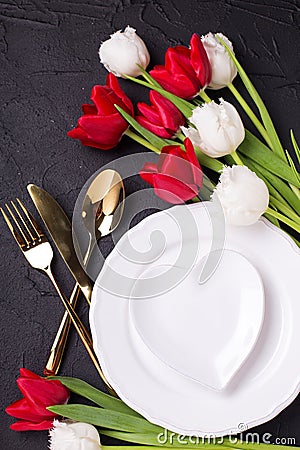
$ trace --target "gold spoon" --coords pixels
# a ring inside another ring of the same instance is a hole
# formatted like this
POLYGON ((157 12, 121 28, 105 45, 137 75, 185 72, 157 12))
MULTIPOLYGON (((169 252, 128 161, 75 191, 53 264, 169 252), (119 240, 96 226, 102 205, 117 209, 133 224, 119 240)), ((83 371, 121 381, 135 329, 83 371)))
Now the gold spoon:
POLYGON ((119 173, 112 169, 108 169, 103 171, 93 180, 88 189, 82 204, 82 217, 84 225, 89 235, 89 242, 83 262, 84 266, 86 266, 96 243, 99 239, 113 232, 119 224, 123 213, 124 207, 125 191, 122 179, 119 173))
MULTIPOLYGON (((83 260, 84 267, 86 267, 97 241, 102 237, 107 235, 114 231, 119 224, 123 213, 124 207, 125 191, 122 179, 119 173, 111 169, 107 169, 98 174, 89 186, 83 201, 82 212, 82 218, 89 235, 89 241, 87 250, 83 260)), ((44 374, 48 376, 57 374, 61 363, 71 323, 68 313, 65 312, 53 343, 47 363, 44 370, 44 374)), ((76 283, 72 292, 70 299, 70 304, 75 308, 80 289, 76 283)), ((111 393, 111 388, 103 373, 102 378, 111 393)))

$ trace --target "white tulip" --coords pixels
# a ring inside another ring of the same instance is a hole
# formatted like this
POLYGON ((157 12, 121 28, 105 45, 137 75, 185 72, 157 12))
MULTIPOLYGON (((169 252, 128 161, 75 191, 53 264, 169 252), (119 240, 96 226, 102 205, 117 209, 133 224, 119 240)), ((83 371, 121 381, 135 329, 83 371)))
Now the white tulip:
POLYGON ((229 48, 233 51, 233 47, 231 42, 227 37, 220 33, 215 34, 209 33, 204 36, 203 35, 201 39, 208 56, 210 62, 212 67, 212 79, 208 87, 212 89, 220 89, 229 85, 233 80, 237 74, 237 70, 234 63, 229 56, 226 50, 216 37, 219 36, 227 44, 229 48))
POLYGON ((136 64, 140 64, 145 70, 148 65, 150 60, 150 55, 144 42, 136 33, 136 29, 127 26, 124 32, 120 30, 111 35, 111 38, 102 43, 99 49, 99 55, 101 63, 103 64, 108 71, 119 77, 126 75, 136 77, 142 73, 136 64))
POLYGON ((266 184, 253 172, 247 166, 234 166, 230 167, 224 167, 218 183, 213 193, 212 197, 217 196, 222 206, 224 213, 226 222, 232 225, 241 226, 247 226, 255 223, 268 208, 269 200, 269 193, 266 184))
POLYGON ((220 99, 220 104, 215 103, 214 101, 195 108, 189 121, 196 127, 190 127, 188 128, 182 127, 183 133, 190 138, 194 145, 199 147, 202 152, 213 158, 217 158, 234 152, 244 139, 245 135, 245 130, 241 119, 235 107, 222 99, 220 99))
POLYGON ((89 424, 78 422, 66 421, 62 422, 55 420, 53 426, 54 424, 54 428, 50 431, 50 450, 101 450, 101 447, 99 434, 95 427, 89 424))

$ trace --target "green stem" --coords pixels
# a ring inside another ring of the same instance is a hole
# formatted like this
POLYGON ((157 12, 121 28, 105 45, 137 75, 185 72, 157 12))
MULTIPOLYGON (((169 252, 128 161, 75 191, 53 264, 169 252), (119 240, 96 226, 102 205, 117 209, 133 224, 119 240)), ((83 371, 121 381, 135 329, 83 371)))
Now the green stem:
POLYGON ((241 439, 237 439, 236 443, 231 441, 229 438, 225 437, 222 444, 238 450, 247 450, 245 449, 252 450, 268 450, 272 449, 283 450, 292 450, 297 449, 299 450, 299 447, 294 447, 285 445, 273 444, 265 444, 261 442, 256 442, 242 441, 241 439))
MULTIPOLYGON (((171 443, 167 445, 162 444, 157 446, 153 445, 147 445, 149 444, 144 445, 122 446, 112 446, 110 445, 106 446, 101 445, 101 450, 163 450, 161 449, 171 450, 175 448, 178 450, 184 450, 187 446, 190 448, 194 448, 198 450, 205 450, 209 448, 212 450, 220 450, 224 449, 229 450, 233 447, 226 446, 222 444, 219 445, 207 443, 199 444, 193 444, 187 445, 187 441, 183 441, 181 445, 177 445, 175 446, 171 443)), ((99 449, 100 450, 100 446, 99 449)))
POLYGON ((289 184, 289 185, 293 192, 294 192, 298 199, 300 199, 300 192, 299 188, 298 188, 290 183, 289 184))
POLYGON ((135 141, 139 143, 145 147, 153 151, 158 154, 160 154, 160 150, 155 147, 151 144, 145 139, 138 135, 132 131, 128 129, 127 130, 125 133, 125 135, 126 135, 135 141))
MULTIPOLYGON (((187 101, 165 90, 160 86, 159 88, 157 85, 159 83, 151 84, 149 81, 147 82, 137 78, 132 77, 127 75, 125 78, 130 80, 136 83, 144 86, 158 92, 173 103, 182 113, 185 117, 187 120, 191 117, 194 105, 193 105, 187 101)), ((146 76, 150 77, 150 75, 146 76)))
POLYGON ((300 247, 300 243, 294 236, 289 233, 287 233, 295 243, 298 247, 300 247))
POLYGON ((300 225, 297 223, 296 223, 285 216, 274 210, 270 208, 267 208, 266 213, 276 218, 282 222, 289 226, 293 229, 299 233, 300 233, 300 225))
POLYGON ((296 223, 300 224, 300 217, 295 213, 290 208, 277 198, 273 197, 275 196, 270 196, 270 202, 278 209, 288 217, 296 223))
POLYGON ((177 138, 181 141, 184 142, 184 141, 186 138, 186 136, 182 133, 181 132, 177 134, 177 138))
POLYGON ((207 103, 208 103, 212 102, 211 98, 208 96, 204 90, 203 90, 201 91, 200 91, 198 95, 207 103))
POLYGON ((195 98, 193 100, 193 104, 196 106, 202 106, 203 104, 203 100, 202 100, 195 98))
POLYGON ((275 217, 271 216, 266 213, 264 213, 264 217, 266 218, 272 223, 279 228, 281 228, 279 221, 275 217))
POLYGON ((223 163, 217 159, 209 157, 209 156, 205 154, 196 146, 194 146, 195 153, 197 157, 197 158, 201 165, 208 168, 217 173, 220 173, 223 169, 223 163))
POLYGON ((276 131, 273 123, 266 107, 260 96, 252 83, 244 70, 236 58, 232 50, 228 45, 221 37, 217 36, 218 39, 221 43, 226 49, 230 57, 233 61, 246 88, 257 107, 259 111, 263 124, 272 143, 272 148, 277 155, 283 160, 285 160, 285 153, 276 131))
MULTIPOLYGON (((162 446, 155 446, 153 445, 145 447, 144 445, 129 446, 125 445, 123 446, 101 445, 101 449, 104 450, 145 450, 143 449, 150 450, 162 450, 162 446)), ((165 447, 163 448, 167 448, 169 447, 165 447)), ((100 446, 99 449, 100 450, 100 446)))
POLYGON ((242 107, 257 129, 266 142, 271 149, 272 147, 272 143, 265 129, 255 114, 241 95, 232 83, 231 82, 228 86, 229 89, 242 107))
POLYGON ((143 73, 142 74, 142 78, 143 76, 144 80, 150 84, 154 84, 153 83, 149 81, 148 77, 143 73))
POLYGON ((243 166, 244 164, 240 157, 239 156, 235 150, 234 152, 233 152, 230 154, 236 164, 239 165, 243 166))

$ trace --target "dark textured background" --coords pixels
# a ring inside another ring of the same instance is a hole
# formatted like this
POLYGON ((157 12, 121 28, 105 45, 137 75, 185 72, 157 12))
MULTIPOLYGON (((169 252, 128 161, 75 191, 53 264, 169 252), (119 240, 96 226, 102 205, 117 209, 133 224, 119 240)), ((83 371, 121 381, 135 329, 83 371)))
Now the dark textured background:
MULTIPOLYGON (((298 0, 244 0, 209 1, 205 0, 117 0, 113 1, 95 0, 52 1, 30 0, 0 1, 0 42, 1 86, 0 150, 1 156, 0 179, 0 204, 13 197, 19 196, 30 204, 24 187, 32 181, 52 193, 70 215, 80 188, 97 168, 118 156, 142 150, 139 146, 126 139, 113 151, 105 152, 84 148, 76 141, 71 141, 65 134, 74 125, 80 113, 80 105, 88 100, 92 84, 104 83, 106 72, 99 62, 97 52, 100 41, 107 39, 112 32, 130 23, 145 40, 150 51, 153 64, 162 62, 165 49, 177 43, 187 44, 192 32, 222 31, 233 41, 237 55, 266 101, 284 144, 289 147, 288 129, 294 128, 298 139, 299 109, 299 30, 300 14, 298 0)), ((46 432, 16 433, 8 430, 12 419, 3 413, 4 406, 20 397, 14 381, 21 365, 42 374, 44 362, 62 310, 50 284, 42 274, 29 269, 2 221, 0 225, 1 267, 1 282, 0 303, 1 307, 0 366, 1 432, 0 449, 18 450, 22 449, 39 450, 48 448, 46 432)), ((96 373, 76 336, 72 333, 69 348, 62 369, 63 374, 81 377, 97 386, 101 385, 96 373)), ((259 427, 257 431, 272 433, 273 437, 295 437, 300 446, 300 397, 274 420, 259 427)), ((71 289, 71 279, 57 257, 54 268, 67 292, 71 289)), ((129 82, 121 82, 134 101, 140 97, 142 91, 129 82)), ((109 240, 101 244, 105 252, 110 250, 109 240)), ((80 314, 87 317, 87 310, 82 305, 80 314)), ((129 192, 136 188, 133 181, 128 187, 129 192)))

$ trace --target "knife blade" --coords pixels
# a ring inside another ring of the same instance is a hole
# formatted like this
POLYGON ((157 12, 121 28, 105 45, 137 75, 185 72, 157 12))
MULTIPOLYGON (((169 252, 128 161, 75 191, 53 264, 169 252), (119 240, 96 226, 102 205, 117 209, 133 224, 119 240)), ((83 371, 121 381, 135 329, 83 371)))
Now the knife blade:
POLYGON ((69 270, 78 284, 88 303, 90 304, 92 290, 92 286, 89 278, 80 263, 77 257, 74 246, 72 234, 72 226, 66 214, 58 203, 47 191, 33 184, 28 184, 27 189, 32 200, 47 229, 69 270))

